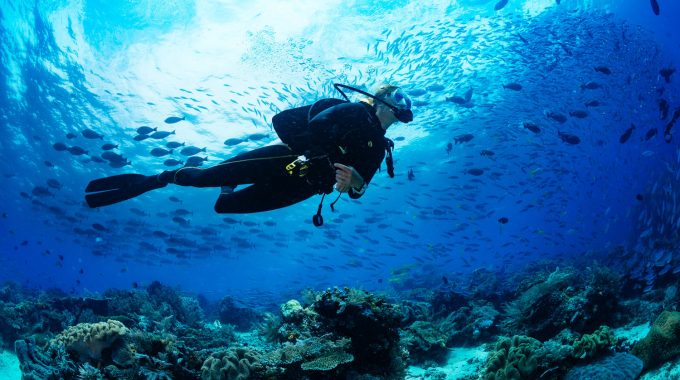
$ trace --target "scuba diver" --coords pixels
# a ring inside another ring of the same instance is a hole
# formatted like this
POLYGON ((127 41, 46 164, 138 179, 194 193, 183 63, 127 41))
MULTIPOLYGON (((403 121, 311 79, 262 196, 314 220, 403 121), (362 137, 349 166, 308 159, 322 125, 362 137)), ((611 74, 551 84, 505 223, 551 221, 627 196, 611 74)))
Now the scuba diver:
POLYGON ((205 187, 221 187, 221 192, 213 208, 218 213, 250 213, 273 210, 300 202, 316 194, 324 194, 312 221, 316 227, 323 224, 321 213, 324 197, 332 192, 334 186, 340 193, 331 208, 345 191, 353 200, 362 196, 373 176, 385 158, 389 176, 394 177, 392 154, 393 142, 385 137, 386 130, 397 121, 407 123, 413 120, 410 97, 401 89, 391 85, 381 85, 374 95, 343 84, 333 84, 346 100, 330 98, 322 99, 313 104, 280 112, 272 118, 272 124, 282 143, 267 146, 243 153, 214 166, 206 168, 184 167, 149 176, 138 174, 122 174, 91 181, 86 188, 86 203, 92 208, 114 204, 163 187, 170 183, 182 186, 205 187), (357 102, 351 102, 341 88, 352 90, 367 96, 357 102), (238 185, 251 185, 235 191, 238 185))

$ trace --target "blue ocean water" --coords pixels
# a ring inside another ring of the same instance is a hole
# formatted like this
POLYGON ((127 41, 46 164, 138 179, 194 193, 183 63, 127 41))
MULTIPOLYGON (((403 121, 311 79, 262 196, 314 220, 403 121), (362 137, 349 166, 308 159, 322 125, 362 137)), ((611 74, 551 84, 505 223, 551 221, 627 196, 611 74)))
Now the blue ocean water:
MULTIPOLYGON (((680 39, 673 23, 680 15, 680 4, 662 0, 658 17, 646 1, 510 1, 503 9, 494 10, 495 1, 281 2, 178 1, 3 1, 0 7, 0 156, 2 163, 0 278, 39 288, 57 287, 77 295, 158 281, 216 299, 230 293, 249 306, 275 304, 298 294, 302 289, 347 286, 383 291, 441 286, 443 280, 464 289, 476 271, 485 270, 511 276, 514 270, 536 262, 568 263, 611 257, 611 252, 641 245, 640 235, 659 223, 678 229, 675 203, 651 221, 648 207, 661 187, 679 172, 678 136, 664 142, 664 131, 680 101, 677 73, 666 81, 659 71, 679 64, 680 39), (165 159, 187 160, 180 148, 161 158, 149 153, 173 141, 203 149, 204 168, 245 151, 277 141, 270 120, 280 110, 310 104, 322 97, 339 97, 331 85, 337 82, 370 89, 385 81, 401 86, 414 99, 414 123, 394 125, 386 135, 396 141, 394 180, 382 168, 360 201, 342 197, 333 212, 325 205, 325 224, 318 228, 311 224, 320 196, 281 210, 248 215, 218 215, 212 209, 219 190, 170 186, 110 207, 90 210, 84 203, 84 188, 91 179, 122 173, 154 174, 167 169, 165 159), (173 133, 166 138, 134 141, 137 129, 146 126, 173 133), (114 144, 124 167, 102 158, 104 143, 114 144), (669 116, 660 117, 660 99, 669 103, 669 116), (89 129, 103 137, 92 139, 82 133, 89 129), (55 144, 64 144, 72 151, 55 149, 55 144), (166 117, 184 117, 171 125, 166 117)), ((652 257, 636 276, 656 277, 662 268, 652 257)), ((632 262, 622 259, 613 263, 629 271, 632 262)), ((666 274, 676 265, 672 254, 666 264, 666 274)), ((626 260, 648 260, 649 254, 640 255, 626 260)))

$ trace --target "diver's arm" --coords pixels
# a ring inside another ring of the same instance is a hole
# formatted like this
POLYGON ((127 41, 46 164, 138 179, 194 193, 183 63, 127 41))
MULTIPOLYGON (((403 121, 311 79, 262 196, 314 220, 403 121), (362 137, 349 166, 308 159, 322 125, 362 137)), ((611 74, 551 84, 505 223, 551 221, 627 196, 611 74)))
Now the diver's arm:
MULTIPOLYGON (((366 183, 361 175, 355 168, 338 163, 334 163, 336 170, 336 189, 341 192, 347 192, 353 189, 365 189, 365 185, 366 183)), ((363 190, 361 190, 361 194, 363 194, 363 190)))

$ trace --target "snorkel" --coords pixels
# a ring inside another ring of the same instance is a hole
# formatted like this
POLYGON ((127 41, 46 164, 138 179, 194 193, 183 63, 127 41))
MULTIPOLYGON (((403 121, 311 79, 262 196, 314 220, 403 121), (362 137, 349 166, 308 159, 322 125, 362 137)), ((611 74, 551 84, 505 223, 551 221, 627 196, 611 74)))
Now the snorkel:
POLYGON ((400 122, 407 123, 413 121, 413 113, 411 109, 411 101, 407 94, 402 91, 399 87, 391 93, 390 96, 397 106, 393 105, 381 98, 359 89, 349 86, 337 83, 334 83, 334 88, 339 91, 346 100, 350 101, 348 97, 341 88, 343 88, 360 93, 373 99, 383 104, 391 109, 395 116, 400 122))

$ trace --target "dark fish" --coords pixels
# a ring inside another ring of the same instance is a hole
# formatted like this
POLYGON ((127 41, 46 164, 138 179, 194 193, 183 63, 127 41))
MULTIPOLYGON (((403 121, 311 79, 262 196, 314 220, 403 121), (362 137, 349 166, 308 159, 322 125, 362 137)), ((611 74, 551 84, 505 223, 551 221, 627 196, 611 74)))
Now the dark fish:
POLYGON ((586 108, 587 107, 597 107, 601 105, 601 103, 597 100, 592 100, 585 103, 586 108))
POLYGON ((647 141, 651 139, 656 136, 658 132, 657 128, 651 128, 645 135, 645 141, 647 141))
POLYGON ((147 216, 147 213, 144 211, 140 209, 136 208, 130 208, 130 211, 134 214, 138 216, 147 216))
POLYGON ((166 232, 158 230, 154 230, 152 233, 152 235, 157 237, 164 238, 171 236, 166 233, 166 232))
POLYGON ((680 117, 680 107, 678 107, 674 112, 673 116, 671 120, 666 126, 664 132, 664 140, 668 143, 670 143, 672 139, 672 135, 671 131, 673 127, 676 122, 680 117))
POLYGON ((185 120, 185 117, 176 117, 172 116, 165 119, 164 122, 168 124, 172 124, 177 123, 181 121, 185 120))
POLYGON ((92 225, 93 229, 98 230, 96 231, 105 232, 109 230, 104 226, 98 223, 93 223, 92 225))
POLYGON ((118 148, 118 145, 113 144, 109 143, 102 145, 102 150, 110 150, 118 148))
POLYGON ((508 4, 508 0, 500 0, 499 2, 495 4, 494 9, 496 11, 498 11, 502 9, 508 4))
POLYGON ((203 162, 207 161, 208 157, 191 156, 187 158, 186 165, 192 167, 201 166, 203 162))
POLYGON ((106 161, 97 156, 90 156, 91 161, 98 163, 106 163, 106 161))
POLYGON ((579 144, 581 141, 579 137, 575 135, 563 132, 558 131, 558 135, 562 141, 567 143, 573 145, 579 144))
POLYGON ((671 76, 675 73, 676 70, 674 68, 670 67, 668 68, 662 68, 659 72, 660 75, 664 78, 666 83, 670 83, 671 76))
POLYGON ((488 150, 482 150, 480 153, 481 156, 490 157, 494 156, 496 154, 492 151, 488 150))
POLYGON ((268 136, 265 134, 259 133, 256 133, 249 135, 247 138, 252 141, 258 141, 268 136))
POLYGON ((185 146, 185 143, 173 142, 168 142, 166 145, 167 148, 174 149, 183 146, 185 146))
POLYGON ((231 138, 224 141, 224 145, 230 146, 234 146, 239 144, 245 141, 245 140, 237 138, 231 138))
POLYGON ((541 132, 541 130, 538 125, 535 124, 530 122, 524 122, 523 125, 524 128, 529 130, 534 133, 537 134, 541 132))
POLYGON ((74 147, 69 147, 67 150, 73 155, 74 155, 78 156, 89 153, 88 152, 82 148, 77 146, 72 146, 74 147))
POLYGON ((152 133, 154 134, 149 135, 150 138, 157 139, 162 139, 167 137, 170 135, 175 134, 175 133, 174 129, 172 132, 163 131, 159 131, 152 133))
POLYGON ((442 281, 444 285, 448 285, 449 283, 449 281, 446 276, 442 276, 442 281))
POLYGON ((157 128, 152 128, 147 126, 144 126, 137 128, 137 130, 136 130, 139 135, 146 135, 157 130, 157 128))
POLYGON ((448 144, 447 142, 446 150, 447 154, 450 154, 451 150, 452 152, 453 145, 450 141, 448 144))
POLYGON ((660 114, 660 120, 664 120, 668 117, 669 107, 669 103, 664 99, 660 99, 658 102, 660 114))
POLYGON ((636 128, 634 124, 630 124, 632 125, 620 136, 619 142, 622 144, 626 143, 631 136, 632 133, 635 128, 636 128))
POLYGON ((480 176, 484 174, 484 169, 472 168, 467 170, 466 169, 466 173, 475 176, 480 176))
POLYGON ((567 121, 567 117, 564 115, 560 113, 549 111, 544 115, 549 118, 560 123, 564 123, 567 121))
POLYGON ((110 161, 108 165, 113 168, 120 168, 129 165, 131 165, 131 161, 127 160, 123 160, 125 161, 110 161))
POLYGON ((58 143, 53 144, 53 148, 57 151, 64 151, 68 149, 68 147, 64 144, 60 142, 56 142, 58 143))
POLYGON ((403 136, 399 136, 395 138, 394 141, 404 141, 405 139, 405 137, 403 136))
POLYGON ((108 161, 125 161, 125 158, 121 155, 117 153, 109 151, 104 151, 101 155, 102 158, 108 161))
POLYGON ((94 131, 90 129, 86 129, 82 131, 81 132, 81 133, 85 138, 90 139, 102 139, 103 141, 103 135, 101 135, 94 131))
POLYGON ((507 224, 509 220, 507 217, 502 217, 498 219, 498 222, 501 224, 507 224))
POLYGON ((178 198, 174 196, 170 196, 168 199, 173 202, 178 203, 182 203, 182 201, 178 198))
POLYGON ((236 224, 240 223, 239 221, 230 217, 227 217, 223 218, 223 221, 229 224, 236 224))
POLYGON ((198 148, 194 146, 190 146, 183 148, 180 152, 181 155, 188 156, 192 156, 197 154, 201 152, 206 152, 206 148, 198 148))
POLYGON ((74 133, 70 132, 71 133, 67 133, 66 137, 69 139, 73 139, 77 137, 78 136, 74 133))
POLYGON ((528 40, 525 39, 521 34, 517 33, 517 35, 523 43, 527 44, 529 43, 528 40))
POLYGON ((426 94, 426 90, 422 89, 413 89, 415 90, 408 91, 408 93, 410 96, 417 97, 426 94))
POLYGON ((585 118, 589 115, 587 111, 581 110, 573 110, 575 111, 570 111, 569 114, 570 116, 578 118, 585 118))
POLYGON ((54 179, 48 179, 46 182, 49 187, 56 189, 61 189, 62 185, 58 180, 54 179))
POLYGON ((470 134, 464 134, 454 137, 454 141, 456 144, 461 143, 465 143, 471 141, 474 137, 474 135, 470 134))
POLYGON ((657 0, 650 0, 651 6, 653 11, 656 16, 660 15, 660 9, 657 0))
POLYGON ((32 191, 32 194, 35 196, 54 196, 54 194, 50 192, 48 188, 43 186, 35 186, 32 191))
POLYGON ((170 167, 179 165, 183 164, 183 162, 175 159, 166 159, 163 164, 170 167))
POLYGON ((172 221, 180 225, 181 226, 185 226, 183 227, 189 226, 190 222, 188 220, 178 216, 176 216, 172 218, 172 221))
POLYGON ((47 161, 44 161, 45 166, 52 168, 56 166, 51 162, 46 160, 47 161))
POLYGON ((145 140, 151 136, 148 135, 140 134, 134 137, 135 142, 136 141, 141 141, 145 140))
POLYGON ((466 91, 466 92, 462 97, 460 96, 455 95, 451 97, 446 98, 445 100, 449 102, 452 102, 459 105, 465 105, 469 103, 471 99, 471 97, 473 93, 473 89, 471 88, 466 91))
POLYGON ((509 89, 515 91, 519 91, 523 88, 521 84, 515 83, 508 83, 501 86, 505 89, 509 89))
POLYGON ((599 72, 606 75, 610 75, 611 74, 611 70, 608 67, 604 66, 597 66, 593 69, 597 72, 599 72))
POLYGON ((641 202, 645 199, 644 198, 643 195, 638 193, 635 197, 636 199, 637 200, 641 202))
POLYGON ((172 148, 171 150, 167 150, 162 148, 155 148, 150 151, 150 153, 151 155, 157 157, 161 157, 172 153, 173 152, 172 148))
POLYGON ((413 181, 415 179, 415 175, 414 174, 413 169, 409 169, 408 173, 407 174, 408 179, 409 181, 413 181))
POLYGON ((436 92, 444 90, 445 88, 444 86, 437 84, 433 84, 426 87, 426 89, 427 91, 436 92))
POLYGON ((587 89, 592 90, 596 89, 601 88, 601 85, 595 82, 591 81, 581 85, 581 89, 583 90, 587 89))
POLYGON ((174 215, 179 216, 184 216, 191 215, 194 213, 190 211, 185 209, 176 209, 173 213, 174 215))

